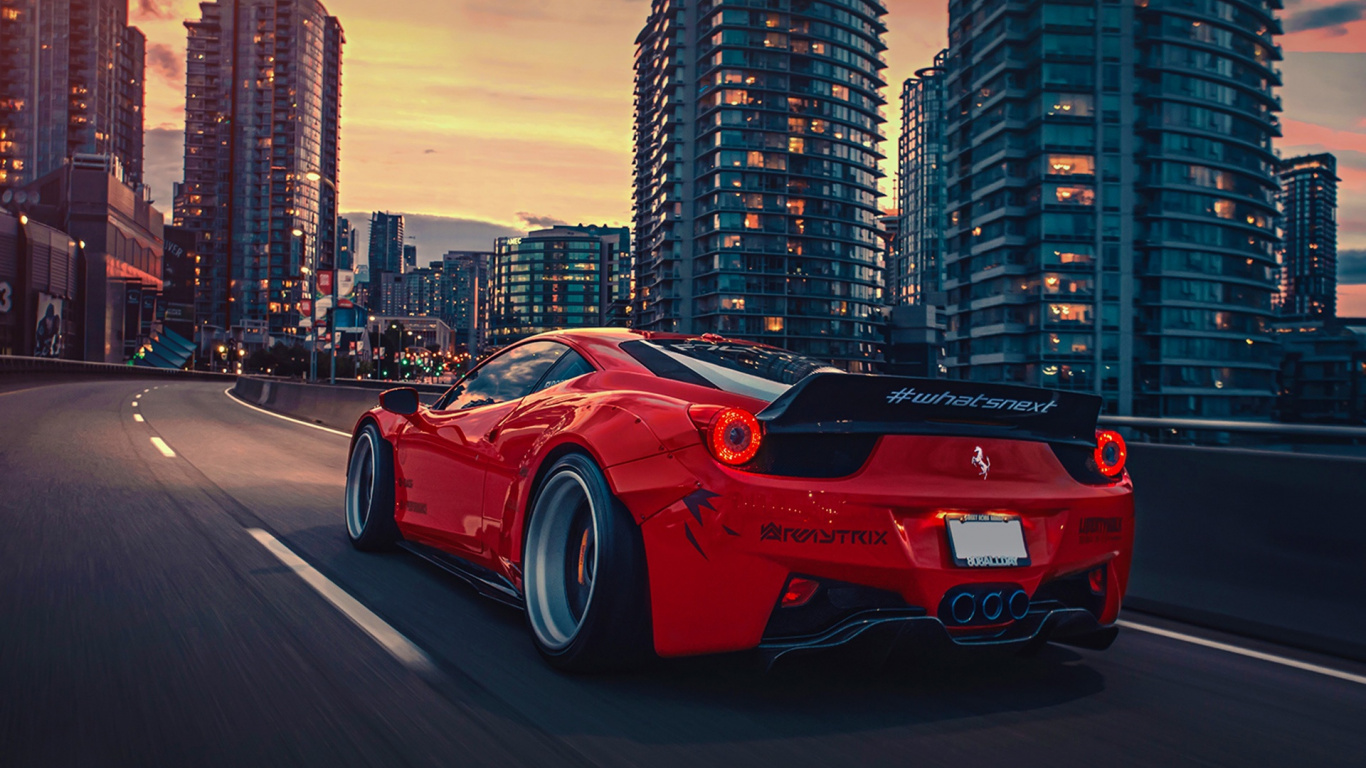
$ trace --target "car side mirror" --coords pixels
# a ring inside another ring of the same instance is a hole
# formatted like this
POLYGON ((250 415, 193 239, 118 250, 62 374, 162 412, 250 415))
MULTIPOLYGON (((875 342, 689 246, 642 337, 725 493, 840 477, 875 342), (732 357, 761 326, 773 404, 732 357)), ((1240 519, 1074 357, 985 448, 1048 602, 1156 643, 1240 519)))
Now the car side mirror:
POLYGON ((418 411, 419 403, 419 397, 416 389, 409 387, 402 387, 384 391, 379 396, 380 407, 389 412, 406 416, 413 415, 418 411))

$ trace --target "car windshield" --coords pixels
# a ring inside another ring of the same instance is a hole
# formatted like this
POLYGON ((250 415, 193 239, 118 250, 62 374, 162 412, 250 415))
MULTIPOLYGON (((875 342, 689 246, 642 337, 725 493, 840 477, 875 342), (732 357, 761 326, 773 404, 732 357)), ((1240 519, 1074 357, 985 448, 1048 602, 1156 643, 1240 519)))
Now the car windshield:
POLYGON ((780 349, 730 341, 709 341, 701 339, 636 341, 625 342, 621 347, 658 376, 707 386, 771 402, 796 383, 816 372, 838 370, 821 361, 805 357, 780 349))

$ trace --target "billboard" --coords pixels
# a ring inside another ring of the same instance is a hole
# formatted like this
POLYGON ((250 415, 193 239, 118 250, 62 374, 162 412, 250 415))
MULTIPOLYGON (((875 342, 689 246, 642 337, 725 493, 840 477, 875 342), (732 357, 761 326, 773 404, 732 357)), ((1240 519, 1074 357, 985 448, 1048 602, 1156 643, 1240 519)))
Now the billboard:
POLYGON ((64 318, 65 300, 40 292, 37 304, 37 320, 34 355, 38 357, 61 358, 64 351, 64 318))

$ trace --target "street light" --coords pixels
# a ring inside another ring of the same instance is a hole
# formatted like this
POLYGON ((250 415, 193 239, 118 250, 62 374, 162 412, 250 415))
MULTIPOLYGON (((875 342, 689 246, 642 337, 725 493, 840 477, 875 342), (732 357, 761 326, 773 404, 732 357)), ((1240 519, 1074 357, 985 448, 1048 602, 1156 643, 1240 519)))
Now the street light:
MULTIPOLYGON (((333 242, 331 294, 332 324, 331 322, 332 348, 329 384, 336 385, 336 364, 339 347, 336 326, 336 320, 338 305, 338 287, 339 279, 338 258, 340 239, 338 223, 339 192, 335 183, 316 170, 310 170, 305 173, 305 177, 309 182, 325 184, 332 190, 334 196, 333 225, 333 242)), ((318 330, 314 327, 314 347, 316 348, 318 330)))

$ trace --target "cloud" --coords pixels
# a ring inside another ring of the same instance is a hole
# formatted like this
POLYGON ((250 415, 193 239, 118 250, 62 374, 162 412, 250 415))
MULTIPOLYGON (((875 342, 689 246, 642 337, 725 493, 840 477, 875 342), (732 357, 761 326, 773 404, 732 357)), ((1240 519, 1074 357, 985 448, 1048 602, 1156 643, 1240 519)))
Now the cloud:
POLYGON ((149 186, 154 196, 156 209, 169 216, 173 206, 173 185, 183 180, 184 130, 178 128, 148 128, 144 135, 144 183, 149 186))
POLYGON ((1339 250, 1338 257, 1338 279, 1340 283, 1351 284, 1366 284, 1366 249, 1339 250))
POLYGON ((568 222, 555 217, 535 214, 520 211, 515 215, 525 224, 528 229, 537 228, 548 228, 567 225, 568 222))
POLYGON ((159 43, 152 43, 147 46, 146 55, 146 67, 150 74, 154 74, 174 83, 179 83, 182 76, 183 59, 170 46, 159 43))
POLYGON ((424 150, 423 154, 437 154, 437 150, 429 148, 424 150))
POLYGON ((1331 5, 1301 10, 1288 15, 1283 22, 1286 33, 1329 28, 1333 28, 1332 35, 1343 35, 1348 32, 1340 26, 1366 17, 1366 0, 1349 0, 1331 5))
POLYGON ((174 10, 168 7, 164 0, 138 0, 133 13, 134 20, 138 21, 150 19, 168 19, 173 18, 175 14, 174 10))
POLYGON ((1284 87, 1278 91, 1284 100, 1284 117, 1341 131, 1360 131, 1366 127, 1361 124, 1362 117, 1360 105, 1366 101, 1366 53, 1312 52, 1287 52, 1282 66, 1284 87))

